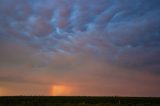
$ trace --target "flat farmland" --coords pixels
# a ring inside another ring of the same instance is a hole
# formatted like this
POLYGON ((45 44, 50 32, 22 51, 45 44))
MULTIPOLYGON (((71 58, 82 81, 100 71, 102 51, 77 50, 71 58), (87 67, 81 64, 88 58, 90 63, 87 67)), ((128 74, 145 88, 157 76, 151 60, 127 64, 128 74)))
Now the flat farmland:
POLYGON ((4 96, 0 97, 0 106, 160 106, 160 98, 158 97, 101 97, 83 96, 4 96))

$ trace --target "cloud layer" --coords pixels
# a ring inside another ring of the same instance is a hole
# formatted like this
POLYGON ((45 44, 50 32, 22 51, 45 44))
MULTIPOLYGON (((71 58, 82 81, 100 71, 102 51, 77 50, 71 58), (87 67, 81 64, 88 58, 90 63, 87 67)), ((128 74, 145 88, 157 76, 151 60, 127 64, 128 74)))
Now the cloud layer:
MULTIPOLYGON (((140 95, 158 96, 160 80, 159 75, 160 71, 160 29, 160 9, 158 0, 133 0, 135 1, 127 0, 86 0, 40 0, 1 0, 0 3, 0 77, 0 89, 11 86, 11 88, 17 88, 22 89, 24 85, 19 88, 19 85, 13 87, 12 84, 27 83, 31 84, 46 85, 45 90, 52 84, 68 84, 75 87, 76 90, 72 95, 96 95, 129 95, 142 96, 140 95), (82 94, 86 90, 91 92, 82 94), (131 89, 134 87, 138 87, 135 89, 131 89), (94 87, 93 92, 92 87, 94 87)), ((51 95, 45 92, 44 95, 51 95)), ((11 92, 5 95, 13 94, 11 92)), ((20 95, 23 92, 19 92, 20 95)))

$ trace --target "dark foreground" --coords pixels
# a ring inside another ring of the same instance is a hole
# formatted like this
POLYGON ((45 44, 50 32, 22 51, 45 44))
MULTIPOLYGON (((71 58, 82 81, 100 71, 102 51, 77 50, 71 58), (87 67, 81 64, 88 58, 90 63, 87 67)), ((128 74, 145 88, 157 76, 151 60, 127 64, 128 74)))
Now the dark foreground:
POLYGON ((0 106, 160 106, 160 96, 159 98, 153 97, 87 97, 79 96, 81 97, 75 96, 77 97, 67 96, 60 96, 56 97, 48 96, 9 96, 5 97, 0 97, 0 106))

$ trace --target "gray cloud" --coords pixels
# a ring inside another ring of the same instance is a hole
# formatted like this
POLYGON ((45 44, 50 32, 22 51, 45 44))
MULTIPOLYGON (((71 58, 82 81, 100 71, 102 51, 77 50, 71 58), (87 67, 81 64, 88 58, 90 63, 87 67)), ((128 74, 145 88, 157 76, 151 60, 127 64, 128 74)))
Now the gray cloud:
MULTIPOLYGON (((49 0, 45 2, 43 1, 33 1, 31 0, 27 2, 20 1, 18 0, 14 2, 10 1, 5 1, 3 0, 1 4, 1 13, 5 13, 1 15, 1 20, 3 20, 1 26, 1 36, 5 36, 13 42, 20 42, 32 47, 45 51, 50 52, 69 52, 74 51, 74 53, 79 50, 85 53, 86 50, 94 54, 94 51, 102 52, 103 56, 110 57, 110 52, 115 54, 112 56, 115 57, 120 58, 121 54, 125 56, 129 56, 128 60, 124 61, 127 62, 132 61, 132 55, 130 52, 134 51, 138 53, 147 50, 148 46, 154 53, 151 55, 147 55, 145 58, 156 57, 154 54, 157 54, 159 45, 159 16, 156 15, 159 13, 157 4, 160 2, 156 1, 147 1, 141 0, 140 2, 136 1, 131 2, 126 0, 121 1, 123 2, 109 1, 88 1, 88 3, 84 3, 84 1, 72 1, 68 2, 64 1, 56 1, 52 2, 49 0), (102 42, 100 44, 97 39, 107 39, 102 42), (111 45, 106 48, 102 47, 102 45, 111 45), (71 43, 78 41, 78 43, 74 45, 71 43), (81 42, 84 46, 79 47, 81 42), (94 35, 94 33, 95 32, 98 34, 94 35), (93 33, 87 33, 92 31, 93 33), (90 5, 83 5, 88 4, 90 5), (104 49, 97 49, 102 48, 104 49)), ((135 64, 137 61, 134 62, 130 64, 135 64)), ((113 58, 113 61, 118 61, 115 59, 113 58)))

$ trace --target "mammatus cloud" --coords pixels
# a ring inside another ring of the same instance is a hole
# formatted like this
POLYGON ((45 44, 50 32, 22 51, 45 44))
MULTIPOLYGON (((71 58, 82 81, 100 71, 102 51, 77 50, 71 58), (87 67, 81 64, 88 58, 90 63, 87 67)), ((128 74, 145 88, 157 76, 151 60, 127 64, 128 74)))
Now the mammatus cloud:
MULTIPOLYGON (((21 0, 1 0, 0 3, 0 77, 0 95, 7 95, 11 94, 12 90, 7 94, 1 94, 1 89, 10 88, 17 88, 22 89, 31 84, 38 84, 32 88, 36 88, 42 85, 47 85, 41 91, 46 90, 50 85, 63 84, 73 85, 77 90, 74 91, 73 95, 78 95, 84 92, 82 95, 131 95, 158 96, 160 78, 159 80, 160 60, 159 56, 160 52, 160 15, 159 0, 133 0, 135 1, 127 0, 123 0, 119 1, 115 0, 87 0, 89 1, 81 0, 72 0, 68 1, 64 0, 27 0, 29 1, 21 0), (27 83, 22 86, 20 87, 19 83, 27 83), (123 90, 127 92, 124 94, 123 90), (86 93, 85 90, 90 92, 86 93)), ((50 95, 49 92, 44 92, 43 95, 50 95)), ((24 91, 18 93, 20 94, 24 91)))

